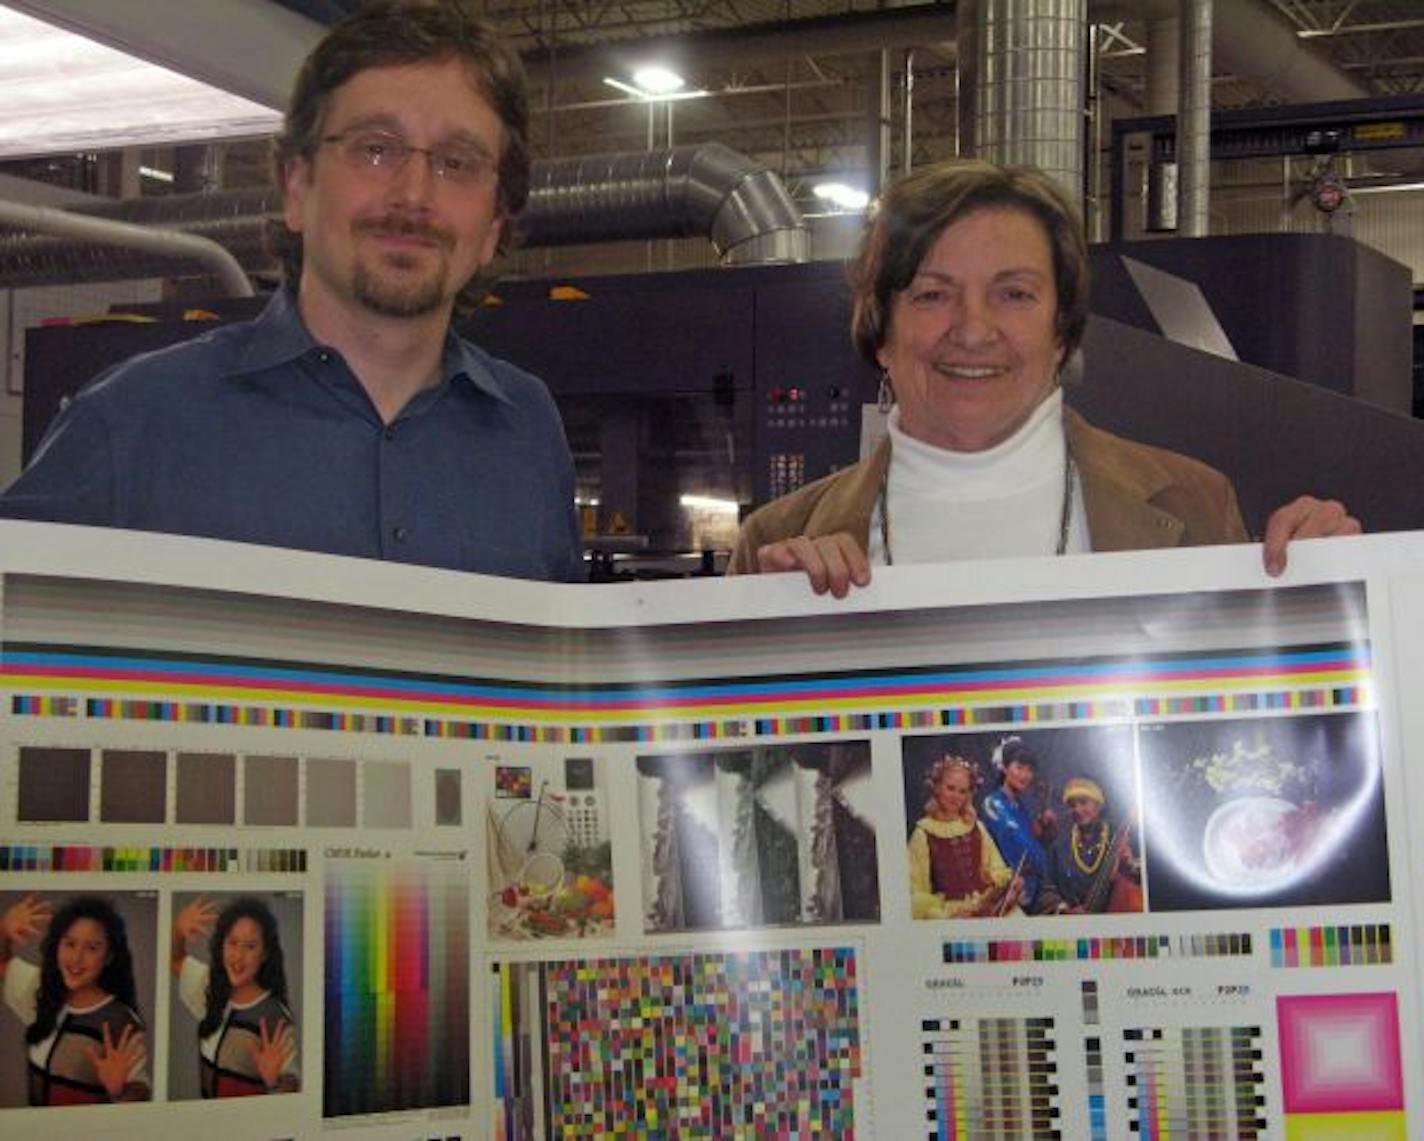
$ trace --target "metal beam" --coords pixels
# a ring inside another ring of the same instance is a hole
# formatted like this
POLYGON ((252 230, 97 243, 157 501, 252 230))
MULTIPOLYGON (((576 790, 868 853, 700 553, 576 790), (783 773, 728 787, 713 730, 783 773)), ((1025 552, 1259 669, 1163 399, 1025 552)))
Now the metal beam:
MULTIPOLYGON (((557 54, 557 77, 560 82, 621 73, 634 63, 653 58, 672 60, 687 68, 740 68, 752 63, 779 60, 797 56, 862 55, 876 50, 928 46, 952 55, 955 33, 955 3, 940 0, 915 7, 794 20, 788 23, 763 23, 669 36, 631 38, 594 44, 560 45, 557 54)), ((544 51, 526 52, 523 58, 532 83, 547 83, 549 71, 544 51)))

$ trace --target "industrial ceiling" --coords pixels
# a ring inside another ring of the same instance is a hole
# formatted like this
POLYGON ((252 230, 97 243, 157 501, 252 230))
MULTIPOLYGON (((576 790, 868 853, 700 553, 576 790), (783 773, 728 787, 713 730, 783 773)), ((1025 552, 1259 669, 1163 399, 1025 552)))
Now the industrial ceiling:
MULTIPOLYGON (((873 182, 870 144, 880 118, 890 124, 890 169, 921 163, 956 153, 956 4, 942 0, 471 0, 520 50, 531 76, 534 156, 543 158, 717 140, 783 174, 795 201, 811 209, 810 186, 829 176, 873 182), (704 96, 655 106, 606 85, 653 56, 675 68, 704 96), (906 76, 914 89, 907 123, 906 76)), ((1416 0, 1216 0, 1212 100, 1215 110, 1238 109, 1363 96, 1424 95, 1424 7, 1416 0)), ((224 0, 221 18, 230 29, 226 37, 203 25, 198 5, 181 21, 143 20, 144 28, 122 27, 125 2, 92 0, 12 0, 33 14, 57 13, 75 26, 101 20, 110 39, 142 40, 136 51, 170 55, 173 67, 192 56, 195 70, 243 70, 215 53, 240 51, 232 14, 264 9, 273 26, 287 27, 285 53, 293 58, 359 0, 224 0)), ((1088 0, 1096 78, 1088 90, 1102 113, 1096 139, 1105 144, 1110 120, 1159 113, 1150 81, 1151 49, 1177 7, 1175 0, 1088 0)), ((267 148, 256 141, 225 146, 223 184, 251 186, 268 178, 267 148)), ((227 77, 249 95, 278 88, 289 62, 277 51, 273 74, 227 77)), ((63 158, 0 164, 0 170, 35 178, 64 166, 63 158)))

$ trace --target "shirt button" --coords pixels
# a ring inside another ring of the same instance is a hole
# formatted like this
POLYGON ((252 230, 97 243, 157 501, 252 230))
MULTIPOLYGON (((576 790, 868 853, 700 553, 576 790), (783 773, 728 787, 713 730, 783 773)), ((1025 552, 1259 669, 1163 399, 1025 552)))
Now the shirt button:
POLYGON ((388 441, 394 440, 396 434, 396 430, 394 426, 387 426, 384 430, 384 438, 388 441))
POLYGON ((408 531, 406 527, 398 525, 392 528, 392 536, 395 541, 399 543, 403 542, 407 539, 408 531))
POLYGON ((330 353, 326 351, 320 351, 317 355, 319 362, 325 364, 330 363, 331 357, 330 353))

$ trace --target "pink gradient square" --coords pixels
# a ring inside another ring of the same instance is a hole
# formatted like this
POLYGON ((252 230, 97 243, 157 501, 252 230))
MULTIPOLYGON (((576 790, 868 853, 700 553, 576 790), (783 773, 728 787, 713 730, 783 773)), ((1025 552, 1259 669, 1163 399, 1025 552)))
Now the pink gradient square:
POLYGON ((1404 1093, 1397 1001, 1395 993, 1365 993, 1361 994, 1278 997, 1277 1010, 1284 1102, 1286 1113, 1359 1112, 1403 1109, 1404 1093))

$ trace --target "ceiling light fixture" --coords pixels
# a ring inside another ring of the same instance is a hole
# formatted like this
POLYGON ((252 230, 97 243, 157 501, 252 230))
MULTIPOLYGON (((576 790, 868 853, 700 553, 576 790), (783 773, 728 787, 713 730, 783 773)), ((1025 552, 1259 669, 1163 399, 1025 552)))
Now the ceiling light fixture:
POLYGON ((657 65, 648 65, 640 68, 633 73, 633 83, 646 94, 654 96, 665 96, 681 90, 686 86, 684 78, 670 69, 657 65))
POLYGON ((726 514, 735 514, 740 510, 737 501, 718 497, 689 494, 682 494, 679 501, 681 506, 693 510, 709 511, 726 514))
POLYGON ((840 182, 826 182, 815 185, 812 189, 813 194, 837 209, 848 212, 860 211, 866 209, 870 201, 868 193, 840 182))
POLYGON ((632 83, 606 76, 603 81, 607 85, 644 101, 655 102, 674 101, 707 97, 711 92, 699 89, 686 89, 686 82, 684 78, 671 70, 660 65, 648 65, 637 69, 633 74, 632 83))
POLYGON ((0 159, 117 149, 135 146, 161 146, 220 139, 269 135, 280 129, 281 113, 46 23, 0 4, 0 159))

